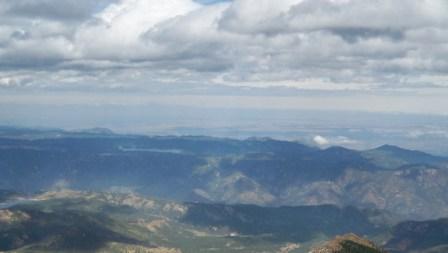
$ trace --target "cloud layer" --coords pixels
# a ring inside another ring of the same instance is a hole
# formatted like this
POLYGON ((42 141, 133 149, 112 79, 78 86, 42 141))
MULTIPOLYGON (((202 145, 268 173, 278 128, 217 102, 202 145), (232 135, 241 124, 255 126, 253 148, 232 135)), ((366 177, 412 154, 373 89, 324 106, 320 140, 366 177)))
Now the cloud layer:
POLYGON ((185 86, 195 88, 212 86, 265 88, 270 87, 284 87, 302 90, 335 91, 345 90, 362 91, 423 91, 448 88, 448 2, 444 0, 401 1, 379 0, 368 1, 352 0, 239 0, 206 4, 188 0, 118 0, 114 1, 66 0, 15 0, 0 0, 0 87, 4 89, 108 90, 113 89, 149 91, 157 87, 168 90, 172 87, 185 86))

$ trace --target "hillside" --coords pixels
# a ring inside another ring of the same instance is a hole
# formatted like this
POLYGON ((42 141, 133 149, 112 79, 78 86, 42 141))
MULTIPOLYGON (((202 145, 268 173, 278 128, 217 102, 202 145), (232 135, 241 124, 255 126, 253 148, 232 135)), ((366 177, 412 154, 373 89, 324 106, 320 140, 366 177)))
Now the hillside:
POLYGON ((0 209, 0 252, 70 252, 74 253, 95 252, 197 253, 206 252, 252 253, 259 252, 300 253, 428 253, 444 253, 448 247, 448 219, 420 221, 405 221, 401 222, 389 213, 370 209, 362 210, 352 207, 339 207, 330 205, 286 207, 266 207, 251 205, 239 205, 183 203, 148 198, 131 193, 87 192, 68 190, 57 190, 21 198, 21 200, 0 209))
POLYGON ((180 201, 238 204, 253 204, 267 206, 323 205, 328 204, 343 206, 353 205, 362 208, 372 208, 390 211, 409 219, 424 219, 445 216, 448 211, 448 196, 444 192, 448 185, 447 159, 415 151, 405 150, 397 147, 385 146, 369 151, 359 151, 338 147, 319 149, 298 143, 268 139, 254 139, 240 140, 205 137, 177 137, 173 136, 157 137, 115 134, 105 130, 67 132, 60 130, 33 130, 2 128, 0 132, 0 188, 29 193, 67 187, 82 190, 136 191, 144 195, 180 201))
POLYGON ((0 251, 23 252, 127 252, 168 252, 172 253, 225 252, 279 252, 283 253, 294 252, 308 252, 309 248, 323 240, 352 231, 371 236, 382 234, 389 229, 389 225, 375 221, 378 213, 361 211, 354 208, 340 208, 333 206, 322 206, 275 208, 241 205, 213 205, 189 203, 185 204, 146 198, 133 194, 120 194, 93 192, 81 192, 64 190, 44 193, 31 197, 27 203, 22 203, 0 210, 0 251))
POLYGON ((433 165, 437 166, 446 162, 446 158, 441 157, 428 154, 420 151, 414 150, 407 150, 396 146, 388 145, 384 145, 375 149, 369 150, 362 152, 363 156, 368 159, 375 164, 383 168, 395 168, 412 164, 422 164, 433 165))
POLYGON ((393 230, 393 236, 388 242, 386 246, 392 253, 416 253, 418 252, 427 253, 431 252, 436 253, 447 252, 448 246, 448 219, 444 219, 421 221, 407 221, 396 225, 393 230))
POLYGON ((372 242, 364 238, 362 238, 354 234, 346 234, 348 235, 339 236, 322 246, 314 248, 310 253, 386 253, 378 247, 372 242))

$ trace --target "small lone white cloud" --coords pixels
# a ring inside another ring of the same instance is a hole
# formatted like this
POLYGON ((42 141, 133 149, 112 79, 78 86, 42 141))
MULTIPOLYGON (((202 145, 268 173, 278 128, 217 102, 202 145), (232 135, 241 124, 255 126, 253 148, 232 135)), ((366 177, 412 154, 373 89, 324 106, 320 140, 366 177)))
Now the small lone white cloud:
POLYGON ((341 146, 351 148, 355 147, 360 144, 359 141, 350 138, 345 136, 335 136, 337 137, 330 136, 324 137, 320 135, 315 135, 312 140, 317 146, 322 147, 337 146, 341 146))
POLYGON ((316 135, 313 139, 314 143, 318 145, 319 146, 325 146, 330 144, 329 140, 322 136, 318 135, 316 135))

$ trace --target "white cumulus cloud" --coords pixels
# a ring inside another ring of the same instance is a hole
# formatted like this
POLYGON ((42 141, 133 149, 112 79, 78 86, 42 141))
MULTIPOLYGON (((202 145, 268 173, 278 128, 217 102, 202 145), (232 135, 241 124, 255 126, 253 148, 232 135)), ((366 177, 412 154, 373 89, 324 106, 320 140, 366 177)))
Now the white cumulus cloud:
POLYGON ((178 85, 235 87, 266 88, 273 87, 324 92, 333 91, 366 91, 370 92, 415 91, 446 87, 445 82, 448 77, 448 2, 444 0, 404 1, 379 0, 373 1, 345 0, 238 0, 205 5, 192 0, 124 0, 92 2, 83 0, 76 4, 71 0, 46 0, 41 3, 26 0, 14 1, 0 0, 0 78, 13 78, 15 73, 21 76, 39 77, 38 87, 58 88, 68 82, 67 89, 80 90, 89 85, 96 88, 118 87, 126 89, 151 91, 154 85, 178 85), (74 7, 73 14, 65 19, 68 7, 74 7))
POLYGON ((318 145, 319 146, 326 146, 330 144, 330 141, 325 138, 325 137, 318 135, 316 135, 313 139, 314 143, 318 145))

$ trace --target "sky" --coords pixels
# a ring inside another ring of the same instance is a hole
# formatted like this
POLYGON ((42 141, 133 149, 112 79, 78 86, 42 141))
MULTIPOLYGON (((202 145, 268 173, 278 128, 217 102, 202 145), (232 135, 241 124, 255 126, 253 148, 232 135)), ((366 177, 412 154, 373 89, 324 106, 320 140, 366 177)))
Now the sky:
POLYGON ((49 110, 67 107, 80 109, 86 106, 110 108, 118 106, 132 108, 162 108, 167 111, 185 107, 193 108, 196 113, 199 109, 258 110, 271 110, 268 116, 275 114, 272 110, 353 111, 376 113, 399 113, 446 116, 448 105, 448 1, 444 0, 371 0, 240 0, 228 1, 206 0, 199 1, 187 0, 0 0, 0 124, 31 123, 26 120, 39 114, 42 119, 39 125, 55 122, 62 116, 50 116, 49 110))

